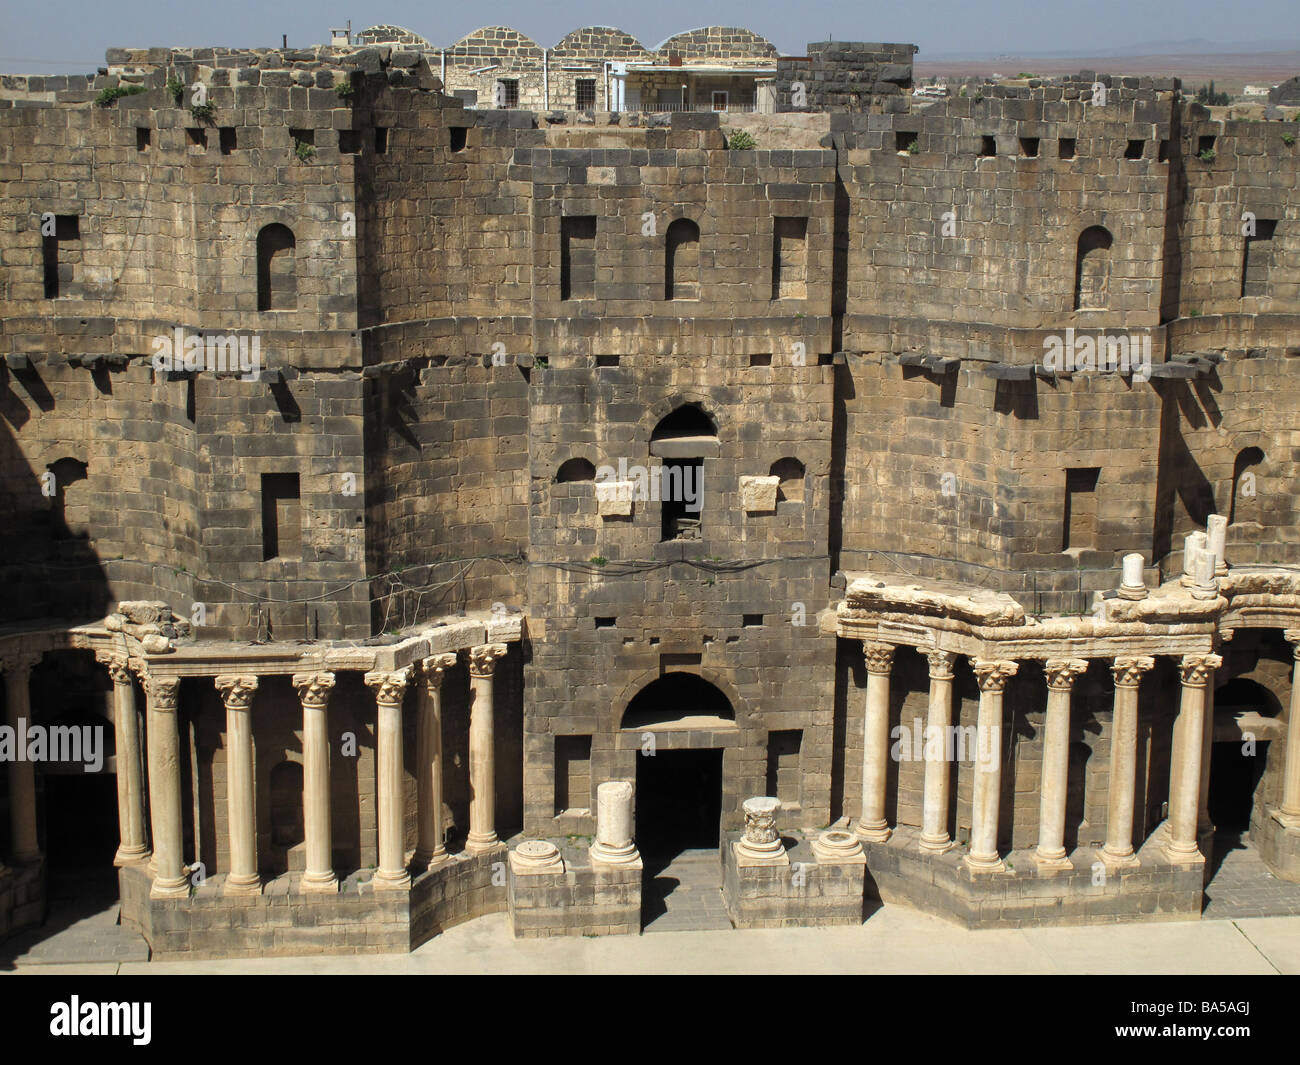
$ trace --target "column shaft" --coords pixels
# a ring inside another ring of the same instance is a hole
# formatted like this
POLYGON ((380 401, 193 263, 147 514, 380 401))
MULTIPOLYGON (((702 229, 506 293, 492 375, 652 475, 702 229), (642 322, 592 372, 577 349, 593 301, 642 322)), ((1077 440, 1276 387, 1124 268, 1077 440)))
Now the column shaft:
POLYGON ((375 690, 377 706, 377 784, 378 866, 372 881, 375 889, 403 889, 409 887, 410 877, 406 868, 403 827, 403 794, 404 766, 402 720, 402 704, 412 671, 408 667, 400 671, 366 673, 364 682, 375 690))
POLYGON ((858 838, 869 842, 886 842, 892 833, 886 817, 886 807, 889 749, 889 688, 894 649, 892 645, 866 642, 863 648, 868 673, 864 723, 861 809, 856 831, 858 838))
POLYGON ((328 725, 328 702, 335 680, 334 673, 323 672, 314 674, 297 674, 291 679, 301 698, 303 712, 305 869, 301 881, 303 892, 337 893, 337 882, 332 865, 332 844, 330 794, 330 747, 328 725))
POLYGON ((493 676, 497 660, 506 654, 505 644, 486 644, 472 648, 469 655, 471 683, 470 760, 471 801, 469 830, 465 849, 473 854, 495 849, 500 843, 495 829, 495 777, 494 752, 493 676))
POLYGON ((1003 868, 998 847, 998 834, 1000 814, 1003 696, 1007 680, 1019 670, 1016 662, 975 660, 973 665, 981 690, 977 724, 977 748, 972 793, 972 824, 969 851, 965 858, 966 865, 974 871, 991 871, 1003 868))
POLYGON ((1198 810, 1198 838, 1212 832, 1214 827, 1209 814, 1209 793, 1212 751, 1214 740, 1215 684, 1213 674, 1205 690, 1204 710, 1202 730, 1202 740, 1198 810))
POLYGON ((1072 868, 1064 843, 1065 822, 1068 791, 1069 742, 1072 690, 1075 680, 1087 670, 1087 661, 1074 659, 1056 659, 1047 662, 1045 668, 1048 686, 1041 786, 1039 839, 1035 857, 1040 868, 1072 868))
POLYGON ((1286 630, 1285 637, 1292 643, 1294 659, 1291 694, 1288 713, 1283 785, 1281 803, 1274 816, 1284 827, 1300 829, 1300 630, 1286 630))
POLYGON ((229 841, 229 868, 223 893, 229 895, 260 895, 261 885, 257 864, 254 782, 254 757, 251 716, 251 701, 258 684, 257 676, 217 676, 215 683, 222 696, 226 711, 227 801, 229 841))
POLYGON ((113 683, 114 697, 114 719, 119 826, 119 845, 113 862, 117 867, 140 862, 149 856, 144 819, 143 769, 141 759, 138 712, 133 678, 125 655, 113 655, 106 659, 113 683))
POLYGON ((928 655, 930 666, 929 676, 930 682, 928 716, 925 744, 925 765, 923 799, 923 829, 919 842, 920 850, 930 853, 943 853, 953 845, 948 830, 949 788, 952 746, 949 739, 951 733, 953 666, 956 656, 947 652, 935 651, 928 655))
POLYGON ((1112 668, 1115 684, 1112 722, 1107 827, 1106 842, 1098 854, 1108 866, 1126 866, 1139 864, 1133 846, 1133 819, 1135 803, 1138 725, 1138 700, 1141 675, 1153 667, 1154 659, 1148 657, 1116 658, 1112 668))
POLYGON ((1181 697, 1179 713, 1174 726, 1166 855, 1172 861, 1200 860, 1201 856, 1197 846, 1197 835, 1206 693, 1207 687, 1212 683, 1213 671, 1223 661, 1216 655, 1186 655, 1181 662, 1181 697))
MULTIPOLYGON (((12 858, 15 864, 34 862, 41 858, 38 838, 34 763, 25 756, 25 752, 18 750, 15 758, 8 766, 12 858)), ((0 661, 4 674, 6 697, 6 719, 16 738, 26 733, 32 724, 30 706, 30 670, 40 659, 39 655, 19 653, 0 661)))
POLYGON ((154 878, 150 896, 156 898, 188 896, 189 887, 183 855, 178 699, 180 678, 147 674, 144 680, 147 697, 147 738, 149 789, 152 824, 154 878))
POLYGON ((417 847, 414 861, 416 865, 431 868, 447 860, 442 813, 443 779, 442 753, 441 690, 446 671, 456 664, 455 654, 441 654, 427 657, 422 662, 424 681, 422 685, 417 747, 417 784, 418 830, 417 847))

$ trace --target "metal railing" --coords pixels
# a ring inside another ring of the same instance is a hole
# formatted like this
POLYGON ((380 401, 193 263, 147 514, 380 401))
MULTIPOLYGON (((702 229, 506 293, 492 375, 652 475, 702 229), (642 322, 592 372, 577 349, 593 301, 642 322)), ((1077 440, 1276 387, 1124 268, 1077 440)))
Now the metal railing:
POLYGON ((660 103, 642 103, 625 105, 624 110, 629 112, 648 113, 676 113, 680 112, 701 113, 754 113, 757 105, 752 101, 737 102, 731 101, 723 108, 716 111, 711 104, 698 102, 693 105, 660 103))

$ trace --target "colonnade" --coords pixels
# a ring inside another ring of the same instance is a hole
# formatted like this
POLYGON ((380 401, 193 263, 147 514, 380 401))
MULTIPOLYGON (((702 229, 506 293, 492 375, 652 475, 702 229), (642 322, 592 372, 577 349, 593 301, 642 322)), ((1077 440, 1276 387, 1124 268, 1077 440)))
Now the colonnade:
MULTIPOLYGON (((115 861, 119 865, 149 862, 153 898, 184 897, 190 887, 183 849, 180 729, 177 718, 181 677, 142 667, 140 677, 146 700, 146 748, 149 830, 146 834, 145 794, 135 685, 127 656, 106 651, 95 653, 113 680, 120 842, 115 861)), ((416 869, 433 868, 449 859, 443 840, 442 681, 459 656, 443 652, 397 670, 367 672, 363 679, 376 698, 376 749, 378 864, 372 883, 376 890, 403 889, 410 884, 403 829, 404 766, 402 709, 408 686, 419 681, 417 744, 418 839, 414 859, 416 869)), ((260 894, 255 813, 255 772, 252 717, 260 676, 244 671, 214 677, 226 714, 227 794, 229 862, 223 891, 228 895, 260 894)), ((305 847, 304 893, 334 893, 339 888, 332 855, 329 703, 337 677, 331 671, 292 674, 303 712, 303 803, 305 847)), ((501 846, 495 829, 493 680, 496 664, 508 651, 505 643, 474 646, 467 651, 470 677, 470 828, 465 850, 482 854, 501 846)), ((14 862, 38 860, 34 765, 20 758, 8 767, 14 862)), ((11 726, 30 716, 28 679, 39 654, 0 657, 5 677, 7 720, 11 726)))
MULTIPOLYGON (((1198 859, 1198 829, 1204 826, 1213 707, 1213 673, 1223 662, 1216 654, 1187 654, 1180 657, 1180 704, 1174 727, 1165 854, 1172 862, 1198 859)), ((973 770, 970 842, 963 861, 978 873, 1005 868, 998 845, 1003 765, 1003 698, 1007 683, 1021 668, 1015 660, 973 658, 970 663, 980 691, 973 770)), ((1137 865, 1133 836, 1138 750, 1138 695, 1142 679, 1156 664, 1153 656, 1126 654, 1109 660, 1115 687, 1111 737, 1105 842, 1097 854, 1109 869, 1137 865)), ((1036 862, 1042 871, 1071 868, 1065 846, 1071 700, 1075 681, 1089 668, 1087 659, 1061 656, 1045 660, 1047 694, 1036 862)), ((854 831, 865 842, 886 842, 891 834, 886 809, 890 730, 890 682, 896 646, 870 639, 862 645, 867 674, 864 722, 861 812, 854 831)), ((955 654, 935 649, 928 652, 930 689, 927 718, 920 850, 940 854, 953 847, 948 820, 954 748, 948 741, 953 723, 952 691, 955 654)), ((1284 797, 1275 817, 1300 828, 1300 727, 1288 728, 1284 797)), ((1296 654, 1290 722, 1300 722, 1300 631, 1286 632, 1296 654)))

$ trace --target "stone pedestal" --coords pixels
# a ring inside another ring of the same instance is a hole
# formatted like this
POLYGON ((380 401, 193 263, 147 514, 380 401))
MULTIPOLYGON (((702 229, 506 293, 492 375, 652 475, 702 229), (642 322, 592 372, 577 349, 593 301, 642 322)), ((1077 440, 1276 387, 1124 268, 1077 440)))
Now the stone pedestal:
POLYGON ((775 864, 788 865, 789 860, 777 829, 777 814, 781 805, 780 800, 773 797, 756 797, 745 800, 742 806, 745 822, 744 835, 734 846, 737 861, 746 864, 775 864))
POLYGON ((624 865, 639 861, 640 856, 633 840, 633 785, 627 781, 608 781, 600 784, 597 789, 597 822, 596 839, 589 851, 593 865, 624 865))

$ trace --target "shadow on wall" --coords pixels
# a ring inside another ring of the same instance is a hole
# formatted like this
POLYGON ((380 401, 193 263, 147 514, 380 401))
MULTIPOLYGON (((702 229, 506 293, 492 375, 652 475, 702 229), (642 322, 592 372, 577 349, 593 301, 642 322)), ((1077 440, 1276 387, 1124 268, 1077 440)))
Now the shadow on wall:
POLYGON ((114 598, 106 575, 87 532, 90 496, 97 486, 97 472, 76 455, 49 455, 48 463, 35 467, 19 445, 17 434, 31 418, 30 404, 45 412, 53 409, 55 401, 36 367, 29 364, 15 369, 0 364, 0 510, 5 516, 0 533, 0 581, 7 591, 0 606, 0 625, 45 618, 97 619, 106 615, 114 598))

